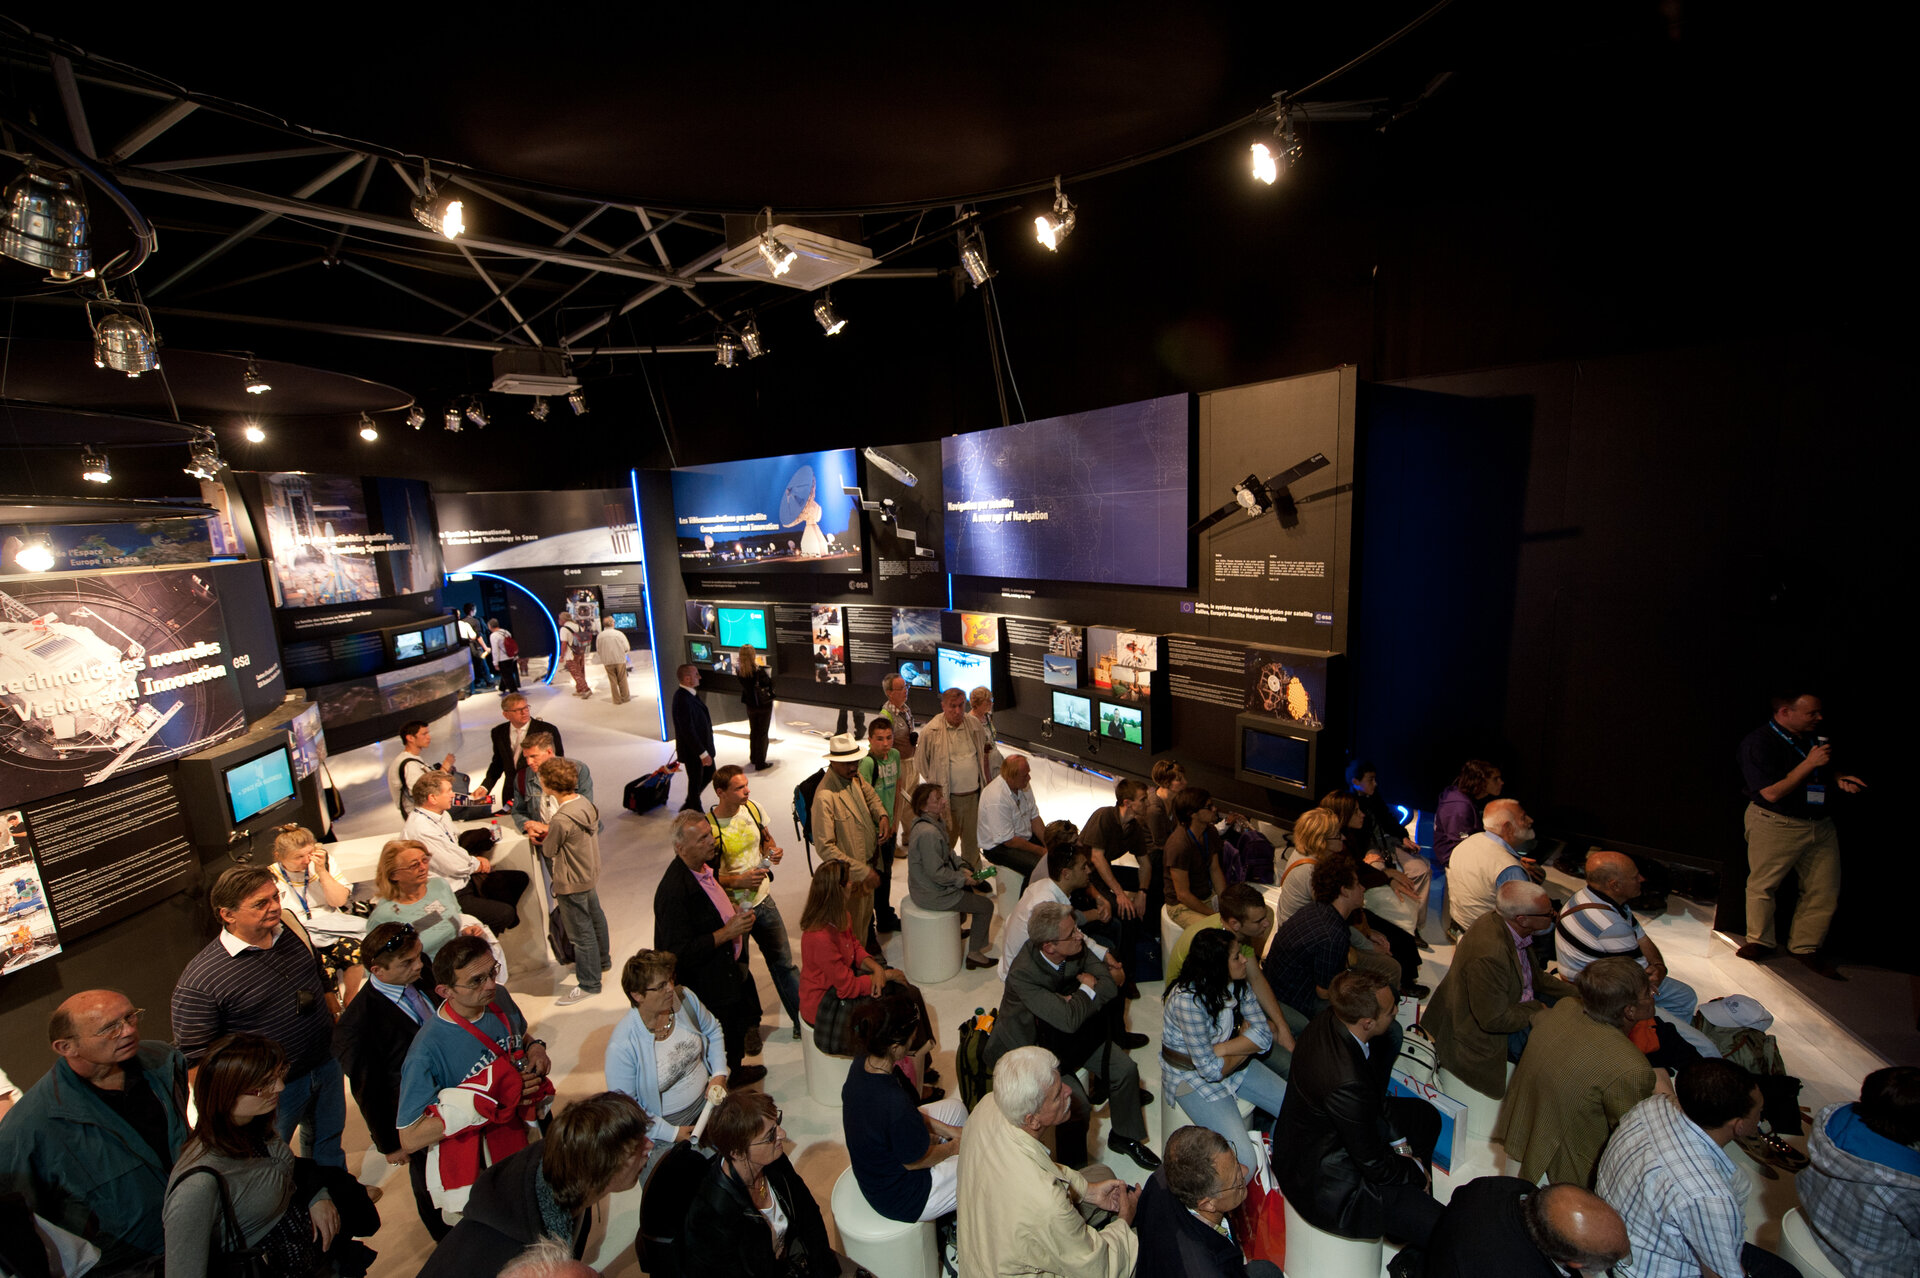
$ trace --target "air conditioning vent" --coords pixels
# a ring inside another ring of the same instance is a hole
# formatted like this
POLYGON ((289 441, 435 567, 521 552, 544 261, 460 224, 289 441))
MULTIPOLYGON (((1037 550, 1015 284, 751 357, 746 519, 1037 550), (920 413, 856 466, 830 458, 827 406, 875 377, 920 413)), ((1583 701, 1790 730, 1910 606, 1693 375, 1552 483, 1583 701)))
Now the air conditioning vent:
POLYGON ((565 356, 561 351, 550 349, 509 349, 495 353, 492 363, 494 378, 491 388, 493 392, 534 396, 562 396, 579 388, 581 384, 571 373, 565 356))

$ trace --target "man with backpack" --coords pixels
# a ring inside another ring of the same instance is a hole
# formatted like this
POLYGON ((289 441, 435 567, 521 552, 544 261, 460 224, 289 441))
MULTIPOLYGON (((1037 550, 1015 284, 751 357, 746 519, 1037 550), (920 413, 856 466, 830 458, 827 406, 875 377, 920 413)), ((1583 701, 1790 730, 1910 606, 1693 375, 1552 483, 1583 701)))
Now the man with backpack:
POLYGON ((488 620, 488 640, 499 681, 500 690, 504 693, 514 693, 520 689, 519 664, 519 649, 512 635, 496 620, 488 620))
MULTIPOLYGON (((403 820, 412 813, 414 806, 411 796, 411 787, 425 773, 431 771, 457 772, 456 756, 450 751, 437 763, 427 760, 423 753, 431 744, 430 726, 426 721, 411 720, 401 726, 401 748, 387 772, 389 789, 403 820)), ((488 797, 484 789, 472 796, 475 802, 486 802, 488 797)))
POLYGON ((716 770, 713 781, 714 803, 706 815, 716 843, 716 879, 740 909, 753 911, 755 919, 751 934, 768 966, 776 991, 792 1023, 794 1039, 800 1038, 799 975, 794 964, 784 920, 771 893, 772 866, 779 863, 785 855, 772 836, 761 810, 750 800, 750 784, 744 768, 728 764, 716 770))
POLYGON ((573 695, 585 699, 593 695, 585 675, 585 658, 591 644, 580 624, 569 612, 563 611, 559 616, 560 653, 556 654, 556 660, 561 661, 574 682, 573 695))

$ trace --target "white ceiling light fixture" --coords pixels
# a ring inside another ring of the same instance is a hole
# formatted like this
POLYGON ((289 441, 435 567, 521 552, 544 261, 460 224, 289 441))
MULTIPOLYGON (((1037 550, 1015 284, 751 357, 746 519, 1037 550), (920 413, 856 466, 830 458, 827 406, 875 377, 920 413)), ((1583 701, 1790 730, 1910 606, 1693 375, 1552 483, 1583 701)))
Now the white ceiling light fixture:
POLYGON ((879 264, 871 250, 861 244, 787 223, 782 223, 751 232, 748 238, 734 245, 713 267, 717 273, 774 284, 810 293, 879 264), (776 274, 775 264, 791 254, 791 260, 776 274), (770 255, 767 251, 770 241, 779 248, 770 255))
POLYGON ((94 336, 93 356, 96 367, 122 372, 133 379, 160 366, 150 315, 144 306, 135 305, 127 310, 103 288, 100 303, 105 313, 96 321, 93 317, 94 301, 88 301, 85 306, 94 336))
POLYGON ((93 483, 104 484, 111 481, 111 474, 108 459, 97 446, 89 445, 83 450, 82 465, 82 480, 93 483))
POLYGON ((424 178, 419 193, 412 202, 411 211, 419 223, 451 240, 456 238, 465 231, 462 201, 450 196, 440 196, 432 180, 430 165, 424 168, 424 178))
POLYGON ((760 358, 766 351, 764 340, 754 317, 750 317, 741 325, 740 334, 741 344, 750 360, 760 358))
POLYGON ((1253 178, 1267 185, 1273 185, 1293 167, 1299 157, 1302 147, 1294 127, 1289 107, 1280 106, 1272 142, 1258 141, 1251 145, 1251 170, 1253 178))
POLYGON ((54 566, 55 556, 50 539, 44 536, 32 543, 24 546, 15 554, 15 561, 18 566, 30 572, 46 572, 54 566))
POLYGON ((730 369, 735 367, 739 348, 735 340, 729 334, 721 334, 716 338, 715 355, 715 366, 730 369))
POLYGON ((69 170, 48 167, 29 157, 24 171, 8 184, 0 200, 6 207, 6 225, 0 232, 0 255, 46 270, 51 279, 61 282, 92 274, 88 211, 77 175, 69 170))
POLYGON ((844 317, 840 316, 834 307, 829 294, 824 294, 812 304, 813 316, 828 336, 838 335, 845 329, 847 322, 844 317))
POLYGON ((772 227, 772 215, 770 206, 763 211, 769 225, 759 238, 757 249, 768 269, 772 278, 779 279, 787 275, 798 258, 798 254, 776 235, 772 227))
POLYGON ((416 431, 422 429, 426 416, 423 409, 416 404, 408 408, 405 417, 406 423, 416 431))
POLYGON ((265 441, 266 434, 263 428, 256 422, 249 422, 245 425, 243 433, 247 441, 257 444, 265 441))
POLYGON ((571 410, 575 416, 585 415, 589 412, 588 402, 583 390, 577 389, 567 394, 567 401, 571 410))
POLYGON ((1035 220, 1036 237, 1041 245, 1051 251, 1057 251, 1059 245, 1073 230, 1076 224, 1076 207, 1064 193, 1060 176, 1055 176, 1055 197, 1051 213, 1038 216, 1035 220))
POLYGON ((378 432, 374 422, 367 413, 362 412, 359 417, 359 434, 362 439, 368 442, 372 442, 378 439, 378 432))
POLYGON ((254 359, 249 357, 243 376, 243 384, 247 394, 260 395, 269 392, 272 388, 263 375, 254 359))
POLYGON ((483 402, 477 397, 469 397, 465 410, 465 419, 478 428, 484 429, 489 423, 489 418, 483 402))
POLYGON ((537 397, 529 411, 529 416, 537 422, 545 422, 548 418, 551 411, 548 402, 545 397, 537 397))
POLYGON ((998 273, 989 266, 983 239, 976 227, 962 233, 959 243, 960 263, 972 286, 976 289, 998 273))

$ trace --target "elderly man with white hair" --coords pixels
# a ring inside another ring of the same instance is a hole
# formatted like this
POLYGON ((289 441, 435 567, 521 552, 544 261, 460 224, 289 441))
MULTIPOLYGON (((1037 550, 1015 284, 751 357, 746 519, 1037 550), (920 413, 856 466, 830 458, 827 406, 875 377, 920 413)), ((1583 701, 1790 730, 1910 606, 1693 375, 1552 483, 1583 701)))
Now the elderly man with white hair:
POLYGON ((1544 956, 1533 940, 1553 926, 1554 913, 1544 889, 1530 881, 1503 883, 1496 892, 1496 910, 1482 915, 1459 940, 1451 966, 1423 1012, 1422 1023, 1433 1036, 1440 1065, 1482 1094, 1499 1099, 1505 1094, 1507 1062, 1517 1062, 1535 1019, 1559 999, 1575 995, 1572 985, 1544 971, 1544 956))
POLYGON ((993 1091, 981 1100, 962 1130, 959 1159, 958 1278, 1006 1278, 1013 1275, 1066 1278, 1127 1278, 1134 1273, 1139 1245, 1132 1228, 1138 1193, 1101 1166, 1089 1166, 1084 1173, 1056 1164, 1041 1141, 1047 1129, 1058 1125, 1071 1112, 1072 1095, 1051 1052, 1034 1045, 1008 1051, 993 1068, 993 1091), (1113 1216, 1097 1229, 1093 1222, 1108 1213, 1113 1216))
POLYGON ((1660 950, 1637 920, 1627 903, 1641 895, 1644 881, 1631 857, 1615 851, 1597 850, 1590 852, 1585 863, 1586 886, 1571 896, 1560 912, 1556 929, 1559 966, 1569 980, 1600 958, 1625 957, 1635 960, 1648 974, 1658 1008, 1676 1027, 1683 1038, 1705 1057, 1722 1055, 1710 1040, 1690 1024, 1699 999, 1692 987, 1669 976, 1660 950))
POLYGON ((1521 852, 1533 839, 1533 820, 1515 799, 1496 799, 1488 803, 1482 815, 1484 829, 1461 842, 1453 851, 1448 870, 1447 906, 1453 928, 1462 933, 1482 916, 1494 910, 1496 889, 1508 882, 1542 882, 1545 870, 1521 852))

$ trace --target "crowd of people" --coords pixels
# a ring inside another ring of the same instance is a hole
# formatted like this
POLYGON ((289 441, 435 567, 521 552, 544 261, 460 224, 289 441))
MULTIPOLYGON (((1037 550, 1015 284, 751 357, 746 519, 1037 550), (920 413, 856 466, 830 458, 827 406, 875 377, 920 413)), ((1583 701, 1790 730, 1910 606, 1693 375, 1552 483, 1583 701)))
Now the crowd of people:
MULTIPOLYGON (((915 726, 901 683, 856 736, 832 736, 810 816, 817 855, 794 945, 768 883, 784 856, 741 765, 719 766, 696 668, 683 668, 674 712, 696 763, 653 897, 653 944, 619 961, 598 894, 602 822, 588 773, 520 693, 507 694, 481 786, 429 756, 428 725, 407 723, 389 776, 398 830, 379 855, 370 909, 356 903, 310 831, 283 827, 270 865, 228 868, 208 892, 222 929, 181 972, 171 1000, 172 1043, 140 1038, 143 1010, 108 988, 70 995, 49 1023, 53 1068, 15 1102, 1 1086, 0 1185, 99 1274, 213 1278, 256 1251, 272 1276, 365 1273, 380 1216, 342 1149, 348 1093, 364 1118, 376 1159, 406 1170, 416 1211, 436 1245, 422 1275, 554 1278, 580 1263, 607 1195, 661 1182, 665 1228, 642 1227, 642 1260, 689 1275, 854 1275, 787 1152, 780 1107, 763 1088, 764 1013, 747 943, 757 947, 795 1037, 844 1062, 842 1123, 853 1176, 874 1212, 900 1222, 946 1221, 960 1277, 1276 1275, 1272 1263, 1246 1260, 1230 1221, 1259 1165, 1313 1229, 1401 1243, 1394 1274, 1560 1274, 1609 1268, 1636 1278, 1791 1274, 1787 1263, 1746 1243, 1745 1184, 1726 1147, 1792 1170, 1819 1243, 1851 1276, 1912 1274, 1920 1257, 1920 1067, 1883 1069, 1812 1120, 1811 1163, 1765 1129, 1762 1082, 1689 1023, 1697 1007, 1633 913, 1640 869, 1620 852, 1591 852, 1582 889, 1556 905, 1527 846, 1532 821, 1489 764, 1469 763, 1441 801, 1451 842, 1426 855, 1384 801, 1368 763, 1294 824, 1291 851, 1265 887, 1226 871, 1254 831, 1166 761, 1077 826, 1039 811, 1028 758, 996 750, 978 699, 951 688, 938 716, 915 726), (605 1092, 562 1098, 545 1041, 506 986, 499 935, 517 927, 529 880, 469 846, 449 814, 458 801, 494 803, 534 844, 575 975, 559 1006, 599 997, 614 966, 625 1008, 605 1048, 605 1092), (881 953, 895 856, 916 907, 961 915, 969 969, 994 968, 1003 985, 977 1065, 987 1091, 971 1108, 937 1084, 937 1030, 923 994, 881 953), (1501 1105, 1496 1135, 1519 1172, 1460 1184, 1444 1207, 1431 1192, 1439 1112, 1388 1087, 1405 1045, 1402 1000, 1426 1001, 1420 1024, 1443 1070, 1501 1105), (1188 1121, 1151 1148, 1138 1052, 1153 1040, 1127 1023, 1139 990, 1128 959, 1150 951, 1163 915, 1180 926, 1166 966, 1159 1083, 1188 1121), (1420 985, 1422 910, 1440 883, 1439 907, 1457 946, 1437 990, 1420 985), (1105 1146, 1151 1174, 1136 1187, 1090 1159, 1089 1131, 1105 1110, 1105 1146)), ((1826 756, 1781 775, 1819 785, 1826 756)), ((1792 802, 1761 775, 1755 802, 1792 802)), ((1820 949, 1796 921, 1794 953, 1820 949)))

